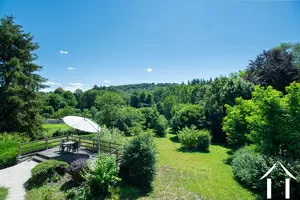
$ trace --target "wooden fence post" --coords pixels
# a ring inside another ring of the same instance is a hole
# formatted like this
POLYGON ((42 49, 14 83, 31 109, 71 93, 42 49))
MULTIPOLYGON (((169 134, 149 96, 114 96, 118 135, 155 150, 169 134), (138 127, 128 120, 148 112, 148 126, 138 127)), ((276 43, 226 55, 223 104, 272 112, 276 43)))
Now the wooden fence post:
POLYGON ((109 153, 111 153, 111 142, 109 142, 109 153))
POLYGON ((69 141, 69 135, 67 135, 67 141, 69 141))
POLYGON ((45 141, 46 145, 46 149, 48 149, 48 139, 46 137, 45 141))
POLYGON ((22 154, 21 149, 21 143, 19 141, 18 146, 18 158, 22 157, 21 156, 21 152, 22 154))

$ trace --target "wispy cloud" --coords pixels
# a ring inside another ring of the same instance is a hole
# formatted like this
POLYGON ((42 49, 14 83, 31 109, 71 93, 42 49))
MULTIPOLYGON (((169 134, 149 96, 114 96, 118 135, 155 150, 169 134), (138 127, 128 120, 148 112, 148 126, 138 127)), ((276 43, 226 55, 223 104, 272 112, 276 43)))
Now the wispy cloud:
POLYGON ((71 83, 73 82, 69 83, 70 85, 75 86, 82 87, 84 85, 80 83, 71 83))
POLYGON ((63 85, 62 84, 49 81, 44 84, 48 85, 59 86, 63 85))
POLYGON ((60 50, 60 54, 68 54, 68 52, 66 51, 60 50))
POLYGON ((152 72, 152 68, 147 68, 147 72, 152 72))
POLYGON ((104 83, 110 83, 110 81, 108 80, 104 80, 104 83))
POLYGON ((66 69, 71 70, 75 70, 77 68, 69 67, 66 69))

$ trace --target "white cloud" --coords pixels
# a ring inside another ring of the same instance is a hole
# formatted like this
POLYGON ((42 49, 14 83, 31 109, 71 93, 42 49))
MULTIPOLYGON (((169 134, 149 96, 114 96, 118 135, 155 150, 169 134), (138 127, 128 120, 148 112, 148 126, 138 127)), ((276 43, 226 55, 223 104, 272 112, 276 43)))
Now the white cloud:
POLYGON ((108 80, 104 80, 104 83, 110 83, 110 81, 108 80))
POLYGON ((69 83, 71 86, 67 86, 62 89, 67 90, 68 90, 72 92, 73 92, 77 89, 79 89, 83 90, 83 87, 84 85, 80 83, 71 83, 73 82, 69 83))
POLYGON ((49 81, 45 83, 47 85, 60 86, 62 85, 59 83, 57 83, 49 81))
POLYGON ((66 92, 68 90, 72 92, 73 92, 77 89, 83 89, 79 87, 71 87, 68 86, 63 88, 66 92))
POLYGON ((71 70, 75 70, 77 68, 69 67, 66 69, 71 70))
POLYGON ((147 68, 148 73, 149 72, 152 72, 152 68, 147 68))
POLYGON ((52 88, 44 88, 39 91, 44 92, 50 92, 55 90, 52 88))
POLYGON ((82 87, 84 85, 80 83, 74 83, 70 82, 72 83, 68 83, 73 86, 82 87))
POLYGON ((60 50, 60 54, 68 54, 68 52, 66 51, 60 50))

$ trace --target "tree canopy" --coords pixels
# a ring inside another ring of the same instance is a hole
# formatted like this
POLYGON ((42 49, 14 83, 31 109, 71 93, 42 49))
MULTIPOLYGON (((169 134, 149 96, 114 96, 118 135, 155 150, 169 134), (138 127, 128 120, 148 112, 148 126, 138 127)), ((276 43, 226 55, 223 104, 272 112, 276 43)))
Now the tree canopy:
POLYGON ((39 45, 33 41, 33 36, 29 33, 24 32, 21 25, 15 24, 13 16, 6 16, 0 19, 0 74, 3 84, 1 84, 0 93, 0 132, 9 131, 25 132, 33 136, 35 136, 41 128, 42 121, 39 114, 42 108, 42 102, 39 96, 38 90, 45 87, 44 82, 46 80, 35 72, 42 70, 42 66, 35 64, 33 61, 37 59, 37 55, 33 52, 38 49, 39 45))

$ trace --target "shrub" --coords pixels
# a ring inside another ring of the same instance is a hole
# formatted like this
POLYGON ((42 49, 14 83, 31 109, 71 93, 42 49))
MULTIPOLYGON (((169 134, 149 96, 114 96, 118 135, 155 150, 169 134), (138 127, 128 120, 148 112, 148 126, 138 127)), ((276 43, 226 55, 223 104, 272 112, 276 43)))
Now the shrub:
POLYGON ((83 200, 92 199, 92 196, 90 188, 86 183, 84 183, 78 187, 74 188, 73 188, 70 190, 68 190, 66 196, 67 194, 67 199, 78 200, 83 200))
POLYGON ((167 133, 166 128, 167 130, 167 123, 168 123, 166 119, 163 115, 160 115, 157 120, 155 124, 155 130, 156 136, 161 137, 165 137, 167 133))
POLYGON ((105 197, 109 192, 110 188, 112 188, 116 186, 116 185, 120 180, 120 178, 118 178, 119 168, 117 164, 116 158, 115 155, 103 154, 98 154, 98 155, 95 161, 90 164, 88 164, 88 168, 89 170, 85 173, 84 177, 86 181, 86 182, 89 186, 92 193, 94 195, 105 197))
POLYGON ((3 132, 5 133, 0 133, 0 143, 1 141, 4 142, 26 142, 30 141, 30 138, 24 133, 9 133, 3 132))
POLYGON ((6 142, 0 141, 0 169, 6 168, 12 166, 16 164, 18 153, 17 151, 18 145, 16 142, 6 142))
POLYGON ((54 137, 68 135, 72 135, 76 132, 75 131, 74 129, 68 129, 70 128, 66 129, 62 129, 60 128, 58 129, 54 132, 52 136, 54 137))
POLYGON ((46 119, 50 119, 51 117, 52 116, 48 113, 43 113, 41 116, 46 119))
POLYGON ((157 153, 153 138, 148 134, 142 133, 137 136, 130 141, 124 148, 121 159, 120 168, 120 173, 121 177, 126 183, 147 189, 151 188, 151 184, 155 176, 156 170, 156 153, 157 153))
POLYGON ((196 127, 194 126, 190 127, 192 128, 187 128, 187 127, 180 131, 179 130, 178 136, 179 140, 184 147, 188 149, 203 150, 209 150, 209 148, 211 141, 211 136, 209 131, 205 130, 196 130, 196 127))
POLYGON ((31 184, 35 185, 39 185, 47 181, 52 181, 58 178, 62 175, 64 175, 67 170, 69 166, 66 162, 54 160, 47 160, 37 165, 31 170, 32 176, 30 182, 31 184))
MULTIPOLYGON (((278 160, 295 176, 298 181, 291 179, 291 189, 290 193, 292 198, 299 199, 300 197, 299 191, 300 189, 299 181, 300 177, 299 173, 300 169, 300 160, 295 160, 297 161, 283 159, 278 157, 265 156, 254 151, 254 148, 247 147, 243 147, 235 152, 232 157, 232 161, 231 163, 233 171, 234 177, 246 187, 250 189, 255 192, 260 193, 262 198, 266 198, 266 179, 260 180, 260 179, 278 160)), ((267 177, 272 179, 272 199, 284 199, 284 193, 285 177, 286 175, 279 165, 272 171, 272 173, 267 177)))
MULTIPOLYGON (((118 129, 119 128, 109 129, 104 125, 105 126, 101 127, 101 141, 110 142, 120 144, 124 144, 126 142, 126 138, 123 132, 118 129)), ((93 133, 93 135, 91 136, 84 136, 81 138, 88 138, 97 140, 98 138, 98 133, 93 133)))
POLYGON ((267 172, 268 168, 268 166, 264 158, 261 154, 255 153, 255 151, 249 147, 243 147, 235 152, 232 157, 232 167, 235 178, 247 187, 253 190, 257 190, 266 186, 263 184, 261 183, 263 182, 258 180, 267 172))
POLYGON ((73 180, 77 182, 80 182, 84 180, 83 177, 83 172, 86 168, 87 170, 87 159, 81 158, 79 159, 77 159, 71 163, 69 167, 68 172, 72 177, 73 180))

